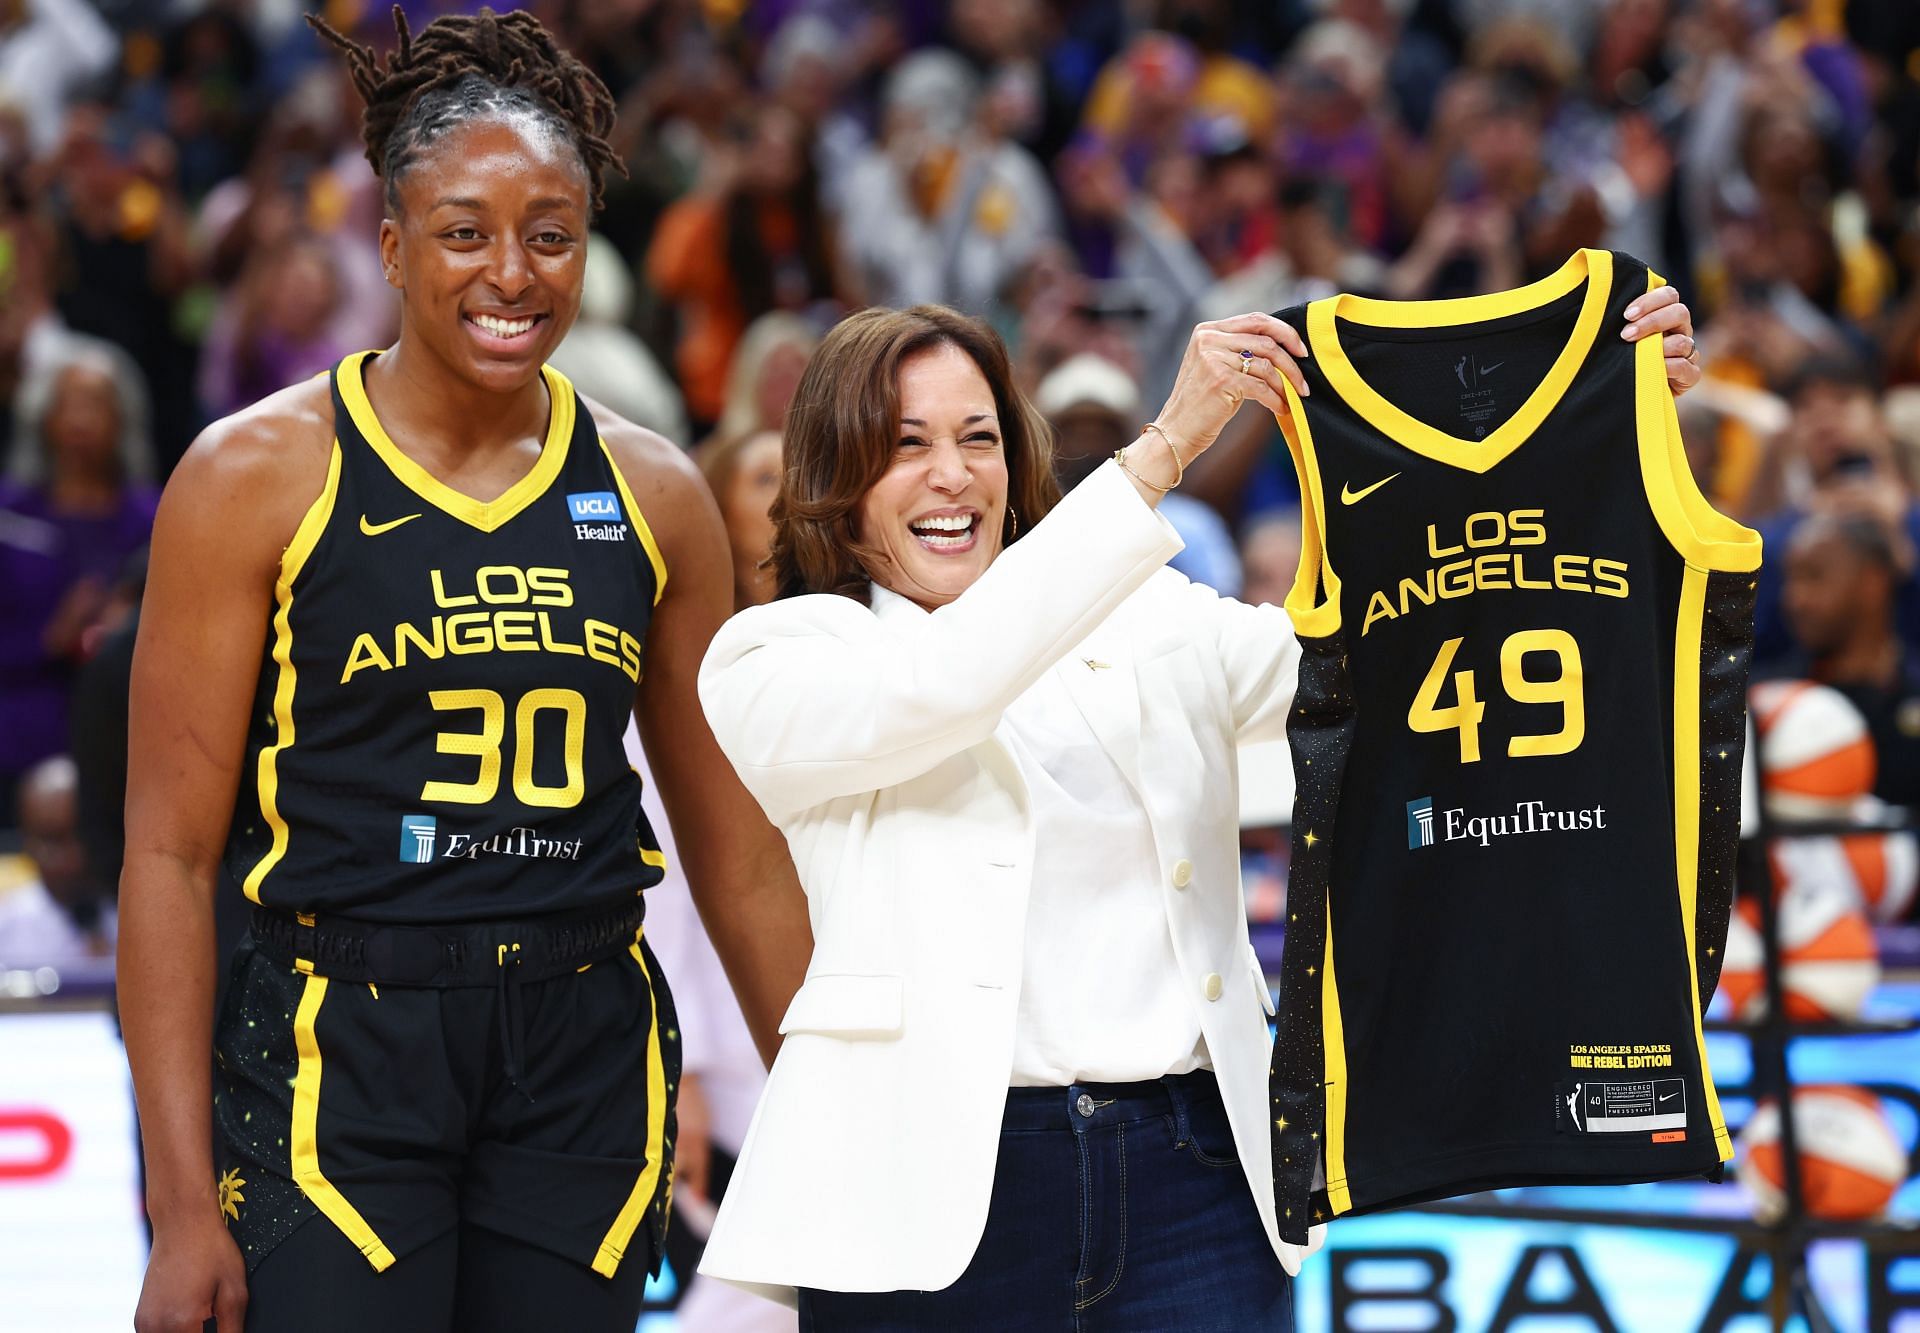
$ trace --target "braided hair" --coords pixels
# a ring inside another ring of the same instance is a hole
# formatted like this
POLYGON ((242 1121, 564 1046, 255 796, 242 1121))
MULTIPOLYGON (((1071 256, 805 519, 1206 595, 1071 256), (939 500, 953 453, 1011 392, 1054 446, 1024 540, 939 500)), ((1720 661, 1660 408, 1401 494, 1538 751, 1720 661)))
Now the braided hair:
POLYGON ((603 203, 603 182, 609 167, 625 175, 625 166, 607 141, 614 122, 614 102, 602 79, 558 45, 538 19, 521 9, 500 16, 483 7, 476 16, 449 15, 436 18, 415 37, 399 4, 392 11, 399 45, 382 63, 372 46, 360 46, 314 14, 306 20, 322 38, 345 53, 353 83, 365 102, 363 133, 367 158, 385 183, 389 208, 398 209, 397 182, 423 149, 455 126, 481 114, 527 115, 539 119, 576 146, 587 172, 593 208, 603 203))

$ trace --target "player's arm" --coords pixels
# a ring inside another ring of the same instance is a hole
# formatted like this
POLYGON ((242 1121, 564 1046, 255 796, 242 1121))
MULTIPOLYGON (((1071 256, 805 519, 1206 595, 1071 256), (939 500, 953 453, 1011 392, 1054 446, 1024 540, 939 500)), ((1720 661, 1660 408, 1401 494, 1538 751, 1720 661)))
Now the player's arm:
POLYGON ((119 905, 118 977, 120 1008, 141 1123, 154 1244, 135 1322, 141 1333, 201 1329, 204 1318, 217 1316, 221 1333, 240 1330, 246 1301, 244 1264, 218 1209, 211 1151, 211 1059, 216 960, 213 908, 217 872, 239 783, 246 735, 281 553, 324 482, 326 452, 314 435, 331 433, 302 387, 210 428, 188 451, 168 484, 157 515, 131 678, 126 852, 119 905))
POLYGON ((732 984, 760 1052, 769 1062, 779 1046, 777 1025, 803 976, 813 946, 805 902, 785 841, 742 784, 709 730, 696 690, 699 667, 714 633, 731 613, 733 589, 730 549, 718 509, 696 469, 680 450, 660 437, 597 409, 594 415, 661 549, 668 578, 647 635, 645 669, 637 695, 636 717, 697 908, 732 984))

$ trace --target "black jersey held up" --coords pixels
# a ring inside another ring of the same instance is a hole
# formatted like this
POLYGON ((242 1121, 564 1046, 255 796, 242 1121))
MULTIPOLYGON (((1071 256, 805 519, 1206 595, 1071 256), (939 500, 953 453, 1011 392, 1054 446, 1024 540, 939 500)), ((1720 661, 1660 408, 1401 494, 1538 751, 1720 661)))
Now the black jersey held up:
POLYGON ((1313 1221, 1514 1184, 1623 1182, 1717 1172, 1732 1150, 1707 1065, 1699 1015, 1716 982, 1732 892, 1757 535, 1710 510, 1688 473, 1657 336, 1630 345, 1619 336, 1624 308, 1660 281, 1630 256, 1585 249, 1554 275, 1523 289, 1456 301, 1397 303, 1338 296, 1280 313, 1309 340, 1308 398, 1293 397, 1289 435, 1302 481, 1305 554, 1289 605, 1304 651, 1290 728, 1298 791, 1271 1110, 1281 1235, 1298 1244, 1313 1221))

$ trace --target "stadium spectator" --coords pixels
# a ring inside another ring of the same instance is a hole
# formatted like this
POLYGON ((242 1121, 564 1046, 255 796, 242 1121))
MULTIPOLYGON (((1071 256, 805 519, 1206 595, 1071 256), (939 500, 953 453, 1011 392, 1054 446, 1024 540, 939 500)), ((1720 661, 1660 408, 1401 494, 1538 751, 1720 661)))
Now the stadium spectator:
POLYGON ((819 339, 816 329, 802 317, 785 311, 773 311, 760 317, 747 327, 737 346, 728 372, 721 413, 714 432, 716 439, 736 439, 766 431, 779 431, 805 365, 819 339))
MULTIPOLYGON (((1864 367, 1849 358, 1814 359, 1802 367, 1788 394, 1793 414, 1788 428, 1775 443, 1770 475, 1763 481, 1759 530, 1770 551, 1784 552, 1790 535, 1808 514, 1857 517, 1880 525, 1898 570, 1896 627, 1909 645, 1920 645, 1920 581, 1914 578, 1916 550, 1920 550, 1920 507, 1900 463, 1875 381, 1864 367)), ((1756 613, 1756 656, 1763 664, 1786 655, 1791 646, 1781 608, 1782 564, 1772 560, 1762 566, 1756 613)))
MULTIPOLYGON (((1139 388, 1125 371, 1094 354, 1085 353, 1068 360, 1041 381, 1033 402, 1055 430, 1054 470, 1062 492, 1071 490, 1139 434, 1141 399, 1139 388)), ((1185 548, 1170 559, 1169 566, 1226 596, 1238 596, 1241 590, 1241 567, 1230 533, 1218 514, 1201 502, 1175 492, 1160 499, 1159 512, 1179 534, 1185 548)))
POLYGON ((778 431, 764 430, 737 436, 720 436, 701 449, 700 464, 727 528, 733 561, 736 610, 772 601, 775 590, 771 567, 765 563, 774 530, 768 511, 779 489, 782 472, 782 442, 778 431))
POLYGON ((635 298, 633 273, 609 240, 595 233, 588 248, 581 306, 576 321, 550 362, 573 380, 579 391, 627 419, 684 446, 690 443, 690 426, 680 391, 653 353, 630 328, 635 298))
POLYGON ((856 283, 874 304, 902 307, 920 303, 944 303, 983 313, 1057 230, 1057 208, 1045 173, 1029 152, 976 118, 979 84, 965 62, 947 50, 918 51, 892 69, 885 86, 882 137, 851 166, 846 187, 847 207, 839 222, 856 283))
POLYGON ((72 760, 63 755, 44 759, 27 774, 19 789, 18 816, 24 853, 35 868, 36 878, 0 898, 0 969, 52 967, 67 977, 96 980, 111 977, 116 927, 113 905, 89 871, 77 825, 77 773, 72 760))
POLYGON ((1251 604, 1283 605, 1296 575, 1302 548, 1302 533, 1298 512, 1276 511, 1256 519, 1250 524, 1241 541, 1239 553, 1245 577, 1240 599, 1251 604))
POLYGON ((768 311, 836 307, 849 293, 836 270, 834 231, 824 211, 803 122, 782 106, 768 105, 728 127, 728 139, 707 144, 700 177, 693 191, 670 206, 660 220, 647 255, 647 274, 656 289, 679 307, 682 325, 676 361, 692 416, 705 425, 719 418, 727 369, 748 322, 768 311))
POLYGON ((296 232, 253 256, 209 330, 202 351, 198 388, 202 408, 212 415, 225 416, 292 382, 322 372, 354 348, 336 339, 332 331, 333 316, 342 302, 342 284, 332 249, 318 237, 296 232))
POLYGON ((12 788, 34 763, 68 748, 68 697, 75 670, 86 654, 88 632, 108 605, 113 586, 129 556, 146 544, 155 508, 145 390, 138 370, 117 347, 72 337, 19 392, 15 404, 17 442, 8 480, 0 483, 0 622, 0 811, 12 814, 12 788))
POLYGON ((46 155, 60 140, 68 107, 75 96, 110 69, 120 46, 94 5, 82 0, 8 0, 0 6, 0 100, 25 114, 33 154, 46 155))
POLYGON ((199 416, 193 389, 196 348, 183 337, 175 319, 175 301, 184 294, 195 276, 187 204, 180 191, 178 154, 170 138, 151 130, 139 131, 124 146, 112 107, 88 104, 71 112, 63 142, 46 166, 56 208, 51 215, 57 244, 55 302, 67 327, 121 345, 148 378, 153 401, 154 441, 163 467, 178 455, 197 427, 199 416))
POLYGON ((1784 554, 1784 609, 1798 652, 1781 664, 1778 674, 1821 681, 1846 695, 1861 712, 1873 737, 1877 759, 1874 794, 1889 803, 1920 808, 1920 658, 1895 630, 1896 597, 1903 574, 1885 526, 1866 517, 1817 514, 1804 520, 1791 535, 1784 554))

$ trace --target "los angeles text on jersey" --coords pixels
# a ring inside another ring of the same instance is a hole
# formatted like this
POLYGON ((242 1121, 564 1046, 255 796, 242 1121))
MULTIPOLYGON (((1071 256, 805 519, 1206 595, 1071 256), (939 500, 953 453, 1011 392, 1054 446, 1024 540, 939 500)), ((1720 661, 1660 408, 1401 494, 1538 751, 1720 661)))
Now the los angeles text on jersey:
POLYGON ((1555 810, 1540 800, 1516 801, 1512 814, 1470 815, 1464 807, 1444 808, 1435 819, 1432 799, 1424 797, 1407 803, 1410 851, 1432 846, 1437 842, 1475 841, 1487 848, 1495 838, 1556 832, 1573 832, 1608 828, 1605 807, 1597 805, 1555 810))
POLYGON ((1469 514, 1459 532, 1442 536, 1439 524, 1426 525, 1427 556, 1437 563, 1399 580, 1396 587, 1372 591, 1361 631, 1363 638, 1377 620, 1393 620, 1410 614, 1417 606, 1469 596, 1480 590, 1557 590, 1626 599, 1630 594, 1628 563, 1587 553, 1551 552, 1532 549, 1547 546, 1549 539, 1544 507, 1469 514))
POLYGON ((356 635, 339 681, 347 685, 361 670, 395 671, 418 659, 438 660, 446 655, 529 652, 586 657, 617 667, 636 683, 641 673, 643 644, 635 634, 606 621, 571 611, 575 602, 570 570, 557 567, 496 565, 477 568, 467 589, 451 581, 442 569, 427 570, 428 591, 437 610, 429 616, 356 635))

